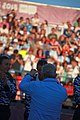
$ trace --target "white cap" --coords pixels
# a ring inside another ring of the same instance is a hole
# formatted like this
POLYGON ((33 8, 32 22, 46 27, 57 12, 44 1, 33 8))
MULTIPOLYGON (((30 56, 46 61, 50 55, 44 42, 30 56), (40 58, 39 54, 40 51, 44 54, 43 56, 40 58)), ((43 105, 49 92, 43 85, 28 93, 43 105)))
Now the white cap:
POLYGON ((3 16, 3 19, 7 19, 7 16, 3 16))
POLYGON ((13 14, 9 14, 10 17, 13 17, 13 14))
POLYGON ((18 38, 17 40, 15 37, 14 42, 18 42, 18 38))
POLYGON ((9 73, 11 73, 15 74, 15 72, 12 68, 11 70, 10 68, 9 73))
POLYGON ((18 32, 22 35, 23 35, 23 31, 21 30, 18 32))
POLYGON ((74 48, 69 48, 71 49, 69 50, 74 52, 74 48))
POLYGON ((13 47, 11 46, 10 45, 9 50, 13 50, 13 47))

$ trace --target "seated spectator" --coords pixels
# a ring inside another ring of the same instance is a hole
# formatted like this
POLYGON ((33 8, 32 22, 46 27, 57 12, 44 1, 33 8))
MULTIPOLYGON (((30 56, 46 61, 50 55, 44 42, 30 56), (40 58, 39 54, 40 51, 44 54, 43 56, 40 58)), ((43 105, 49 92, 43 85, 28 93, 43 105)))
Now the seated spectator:
POLYGON ((74 89, 72 81, 70 81, 65 85, 63 86, 65 87, 67 91, 68 97, 72 97, 74 93, 74 89))
POLYGON ((37 49, 35 56, 37 58, 42 59, 40 58, 45 58, 43 49, 37 49))
POLYGON ((15 70, 15 74, 18 75, 18 73, 22 72, 23 68, 23 60, 21 55, 19 54, 17 49, 16 48, 13 52, 13 53, 10 57, 12 68, 13 69, 15 70))
POLYGON ((0 29, 0 34, 6 36, 8 36, 9 31, 6 25, 7 24, 3 24, 3 25, 0 29))
POLYGON ((1 26, 6 25, 7 29, 9 29, 9 23, 7 21, 8 17, 7 19, 7 16, 2 16, 2 21, 0 23, 0 27, 3 27, 1 26))
POLYGON ((71 70, 73 80, 75 80, 73 79, 77 77, 79 73, 79 68, 78 63, 74 58, 71 62, 72 68, 72 72, 71 70))
POLYGON ((51 29, 51 33, 48 34, 48 38, 51 39, 52 37, 56 37, 54 38, 57 39, 57 36, 55 32, 57 31, 55 30, 57 29, 53 28, 51 29))
POLYGON ((65 37, 66 36, 62 35, 60 36, 58 41, 62 48, 66 43, 65 37))
POLYGON ((26 18, 24 23, 24 27, 25 25, 27 27, 27 31, 25 32, 28 32, 29 35, 32 28, 32 25, 30 19, 28 18, 26 18))

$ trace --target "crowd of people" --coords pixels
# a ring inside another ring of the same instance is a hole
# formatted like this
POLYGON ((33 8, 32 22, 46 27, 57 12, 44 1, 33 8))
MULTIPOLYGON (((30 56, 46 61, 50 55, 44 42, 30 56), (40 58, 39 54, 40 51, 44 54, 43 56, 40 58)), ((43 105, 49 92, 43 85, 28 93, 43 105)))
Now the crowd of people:
POLYGON ((33 67, 35 70, 37 62, 41 58, 45 58, 47 59, 49 63, 53 63, 56 64, 57 68, 57 76, 63 76, 59 78, 62 82, 66 82, 66 77, 72 77, 73 79, 79 74, 80 64, 80 18, 77 19, 74 24, 71 24, 70 21, 65 22, 61 28, 59 28, 58 24, 56 27, 52 27, 50 32, 48 31, 48 27, 49 25, 47 20, 46 19, 42 22, 40 22, 39 14, 37 13, 36 12, 32 18, 28 18, 27 15, 25 20, 22 16, 19 18, 18 19, 17 14, 14 9, 5 15, 0 17, 0 54, 8 54, 11 58, 12 69, 16 72, 20 72, 25 71, 23 72, 30 71, 33 67))
MULTIPOLYGON (((21 91, 25 93, 25 95, 28 91, 30 94, 29 94, 31 98, 30 109, 30 114, 29 118, 30 120, 35 118, 44 119, 60 119, 60 114, 62 106, 63 101, 67 98, 67 94, 66 90, 60 83, 60 82, 69 84, 69 81, 74 84, 75 89, 75 97, 76 104, 76 106, 77 104, 79 109, 78 113, 80 113, 80 106, 79 101, 80 103, 80 97, 78 93, 76 92, 77 90, 79 94, 80 89, 76 89, 76 80, 79 80, 79 78, 75 78, 79 75, 80 69, 80 18, 77 19, 74 24, 70 23, 70 21, 64 22, 61 28, 57 25, 56 27, 52 27, 50 33, 48 30, 48 22, 46 19, 42 22, 40 22, 39 14, 37 13, 36 12, 32 18, 25 17, 27 18, 25 20, 24 17, 17 18, 17 14, 13 8, 10 12, 5 15, 0 17, 0 67, 1 65, 0 74, 0 92, 1 90, 0 97, 0 106, 3 111, 0 111, 0 118, 3 120, 3 119, 8 120, 10 116, 10 103, 12 98, 15 98, 16 94, 16 81, 14 80, 15 76, 19 75, 23 77, 19 87, 21 91), (41 65, 42 68, 41 68, 37 66, 40 59, 44 59, 48 61, 47 62, 46 65, 41 65), (38 77, 43 77, 41 78, 37 78, 37 81, 33 81, 36 79, 35 78, 32 73, 36 72, 37 70, 38 77), (23 76, 25 73, 29 73, 29 75, 23 76), (55 97, 55 103, 57 104, 53 104, 53 102, 55 97), (4 111, 6 116, 3 115, 4 111), (8 70, 9 66, 10 68, 8 73, 8 70), (34 72, 31 71, 33 68, 34 72), (31 79, 34 78, 34 80, 31 79)), ((74 115, 74 117, 78 117, 76 116, 74 115)), ((26 115, 26 110, 25 113, 26 115)))

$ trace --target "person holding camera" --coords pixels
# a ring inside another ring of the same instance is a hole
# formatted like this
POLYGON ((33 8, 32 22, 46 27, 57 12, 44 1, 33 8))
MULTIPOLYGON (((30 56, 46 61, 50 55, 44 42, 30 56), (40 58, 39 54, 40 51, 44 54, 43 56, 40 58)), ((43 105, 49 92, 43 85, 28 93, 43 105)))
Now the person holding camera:
MULTIPOLYGON (((39 59, 37 63, 37 67, 36 65, 37 69, 38 70, 32 69, 31 69, 30 73, 27 74, 28 75, 25 75, 24 79, 25 78, 27 78, 25 77, 30 74, 32 76, 31 81, 38 81, 42 79, 41 73, 41 69, 43 65, 47 64, 47 60, 44 58, 41 59, 39 59)), ((25 96, 24 105, 25 103, 25 109, 24 116, 24 120, 28 120, 28 118, 30 110, 31 99, 31 95, 27 92, 25 96)))
POLYGON ((25 76, 21 82, 19 86, 21 90, 22 91, 26 93, 27 94, 28 92, 31 96, 31 100, 29 116, 28 120, 60 120, 60 115, 62 107, 63 100, 64 101, 67 97, 67 93, 65 88, 60 84, 56 78, 56 68, 54 64, 46 63, 48 64, 43 65, 43 67, 41 69, 41 73, 42 79, 38 81, 31 81, 33 75, 32 74, 28 75, 25 76))

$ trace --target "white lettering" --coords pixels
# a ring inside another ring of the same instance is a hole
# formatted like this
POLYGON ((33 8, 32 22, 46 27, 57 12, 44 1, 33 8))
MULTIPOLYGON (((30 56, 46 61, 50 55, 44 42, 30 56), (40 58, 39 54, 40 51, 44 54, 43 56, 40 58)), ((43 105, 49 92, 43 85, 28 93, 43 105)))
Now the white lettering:
POLYGON ((7 4, 6 5, 6 9, 9 9, 7 10, 11 9, 11 6, 13 6, 9 3, 7 4))
POLYGON ((5 1, 2 5, 2 9, 6 9, 6 3, 5 1))
POLYGON ((2 9, 11 10, 13 9, 16 10, 18 9, 18 5, 16 4, 14 4, 3 2, 2 7, 2 9))

